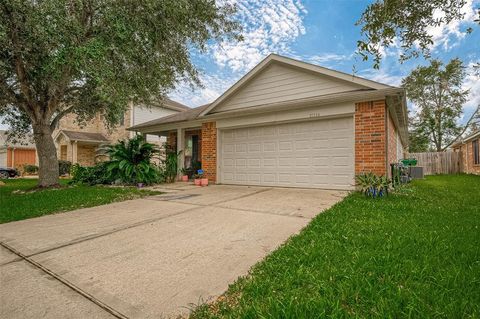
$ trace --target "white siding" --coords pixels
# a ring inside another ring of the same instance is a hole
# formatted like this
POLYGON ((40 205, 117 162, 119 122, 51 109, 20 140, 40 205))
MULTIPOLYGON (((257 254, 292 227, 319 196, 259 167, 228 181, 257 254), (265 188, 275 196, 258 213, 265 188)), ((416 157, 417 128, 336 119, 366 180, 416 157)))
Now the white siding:
POLYGON ((339 189, 352 189, 354 181, 354 150, 353 117, 348 117, 271 125, 249 127, 236 129, 220 130, 220 161, 219 170, 221 183, 230 184, 314 188, 339 189))
POLYGON ((144 106, 134 106, 134 109, 132 121, 131 125, 136 125, 150 121, 156 119, 177 113, 178 112, 169 109, 158 107, 153 107, 149 108, 144 106))
POLYGON ((275 64, 269 66, 261 72, 247 84, 231 97, 216 107, 213 112, 219 112, 279 102, 289 101, 298 99, 349 91, 362 88, 362 86, 336 79, 327 76, 311 73, 307 71, 281 65, 275 64))
MULTIPOLYGON (((156 119, 178 113, 179 112, 168 109, 159 107, 153 107, 149 108, 144 106, 134 106, 134 109, 131 126, 143 123, 156 119)), ((167 138, 148 134, 146 137, 148 142, 154 143, 158 143, 160 144, 165 142, 167 138)))

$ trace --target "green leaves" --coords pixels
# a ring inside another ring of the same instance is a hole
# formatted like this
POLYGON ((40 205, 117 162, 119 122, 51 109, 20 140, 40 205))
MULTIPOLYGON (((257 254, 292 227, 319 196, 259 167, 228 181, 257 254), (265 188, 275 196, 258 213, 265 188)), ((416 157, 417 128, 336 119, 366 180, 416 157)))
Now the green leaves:
POLYGON ((34 1, 28 0, 1 0, 0 5, 0 115, 6 116, 14 131, 24 133, 34 124, 49 126, 53 130, 60 118, 69 113, 76 113, 76 120, 81 124, 100 114, 109 128, 115 126, 126 110, 129 102, 148 104, 153 100, 159 101, 179 82, 187 82, 193 85, 200 84, 198 71, 191 61, 191 55, 206 49, 207 43, 229 39, 240 39, 240 25, 232 19, 236 7, 227 3, 218 3, 214 0, 71 0, 67 1, 51 0, 34 1))
MULTIPOLYGON (((366 60, 372 55, 374 60, 374 67, 378 69, 382 58, 382 51, 398 42, 401 49, 400 62, 422 55, 426 58, 430 58, 433 38, 430 28, 442 25, 446 25, 454 21, 462 19, 465 14, 462 9, 467 2, 463 0, 391 0, 378 0, 368 6, 356 24, 361 26, 361 31, 363 39, 357 42, 358 53, 366 60)), ((480 20, 475 19, 474 22, 479 23, 480 20)))
MULTIPOLYGON (((468 121, 466 125, 459 124, 458 121, 462 114, 462 108, 466 101, 469 91, 461 89, 465 76, 465 69, 462 63, 459 59, 452 59, 449 63, 445 64, 438 60, 432 60, 429 66, 420 66, 413 70, 402 82, 402 86, 406 89, 408 99, 418 107, 418 111, 410 120, 411 133, 412 133, 413 149, 417 148, 425 151, 426 144, 431 145, 438 151, 442 151, 452 144, 468 127, 468 121)), ((476 113, 471 116, 474 117, 476 113)))
POLYGON ((110 159, 107 163, 107 170, 109 179, 114 180, 119 180, 125 183, 130 184, 141 183, 150 184, 154 182, 158 179, 158 171, 152 162, 155 156, 159 153, 159 149, 154 145, 146 142, 143 136, 138 135, 126 141, 120 141, 119 143, 112 145, 107 145, 100 150, 100 155, 107 155, 110 159))

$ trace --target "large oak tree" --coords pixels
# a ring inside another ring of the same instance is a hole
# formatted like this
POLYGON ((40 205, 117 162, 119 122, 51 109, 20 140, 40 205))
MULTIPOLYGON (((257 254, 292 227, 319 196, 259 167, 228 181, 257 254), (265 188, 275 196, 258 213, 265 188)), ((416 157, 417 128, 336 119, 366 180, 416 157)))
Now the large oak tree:
POLYGON ((151 98, 160 99, 181 80, 199 85, 198 72, 191 60, 191 52, 204 52, 209 41, 221 41, 227 39, 240 39, 239 24, 231 19, 236 7, 226 4, 221 5, 212 0, 1 0, 0 5, 0 115, 7 119, 12 135, 33 131, 39 159, 39 186, 50 186, 58 183, 58 164, 52 132, 58 122, 65 114, 74 113, 80 122, 89 120, 98 113, 102 114, 107 125, 115 125, 125 111, 129 101, 148 103, 151 98))

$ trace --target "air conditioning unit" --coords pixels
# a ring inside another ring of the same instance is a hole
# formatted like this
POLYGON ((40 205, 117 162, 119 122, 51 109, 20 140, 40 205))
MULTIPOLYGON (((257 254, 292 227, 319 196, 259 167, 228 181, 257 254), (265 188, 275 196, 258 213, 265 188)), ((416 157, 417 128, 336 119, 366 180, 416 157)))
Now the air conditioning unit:
POLYGON ((409 174, 412 179, 423 179, 424 177, 424 172, 423 167, 416 166, 412 166, 410 167, 409 168, 409 174))

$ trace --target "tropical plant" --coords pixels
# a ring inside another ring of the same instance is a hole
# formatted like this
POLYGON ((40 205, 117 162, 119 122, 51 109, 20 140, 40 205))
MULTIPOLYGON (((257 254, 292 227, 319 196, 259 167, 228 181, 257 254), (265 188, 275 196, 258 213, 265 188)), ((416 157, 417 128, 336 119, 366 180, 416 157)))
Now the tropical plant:
POLYGON ((357 184, 361 191, 365 196, 374 198, 388 195, 390 184, 390 180, 385 176, 378 176, 371 172, 363 174, 356 175, 357 184))
POLYGON ((110 159, 105 164, 107 168, 109 178, 117 179, 126 184, 134 184, 139 183, 150 184, 155 182, 158 178, 158 168, 151 162, 159 151, 158 147, 146 141, 142 135, 138 135, 130 139, 121 141, 116 144, 103 146, 99 150, 99 156, 107 155, 110 159))

